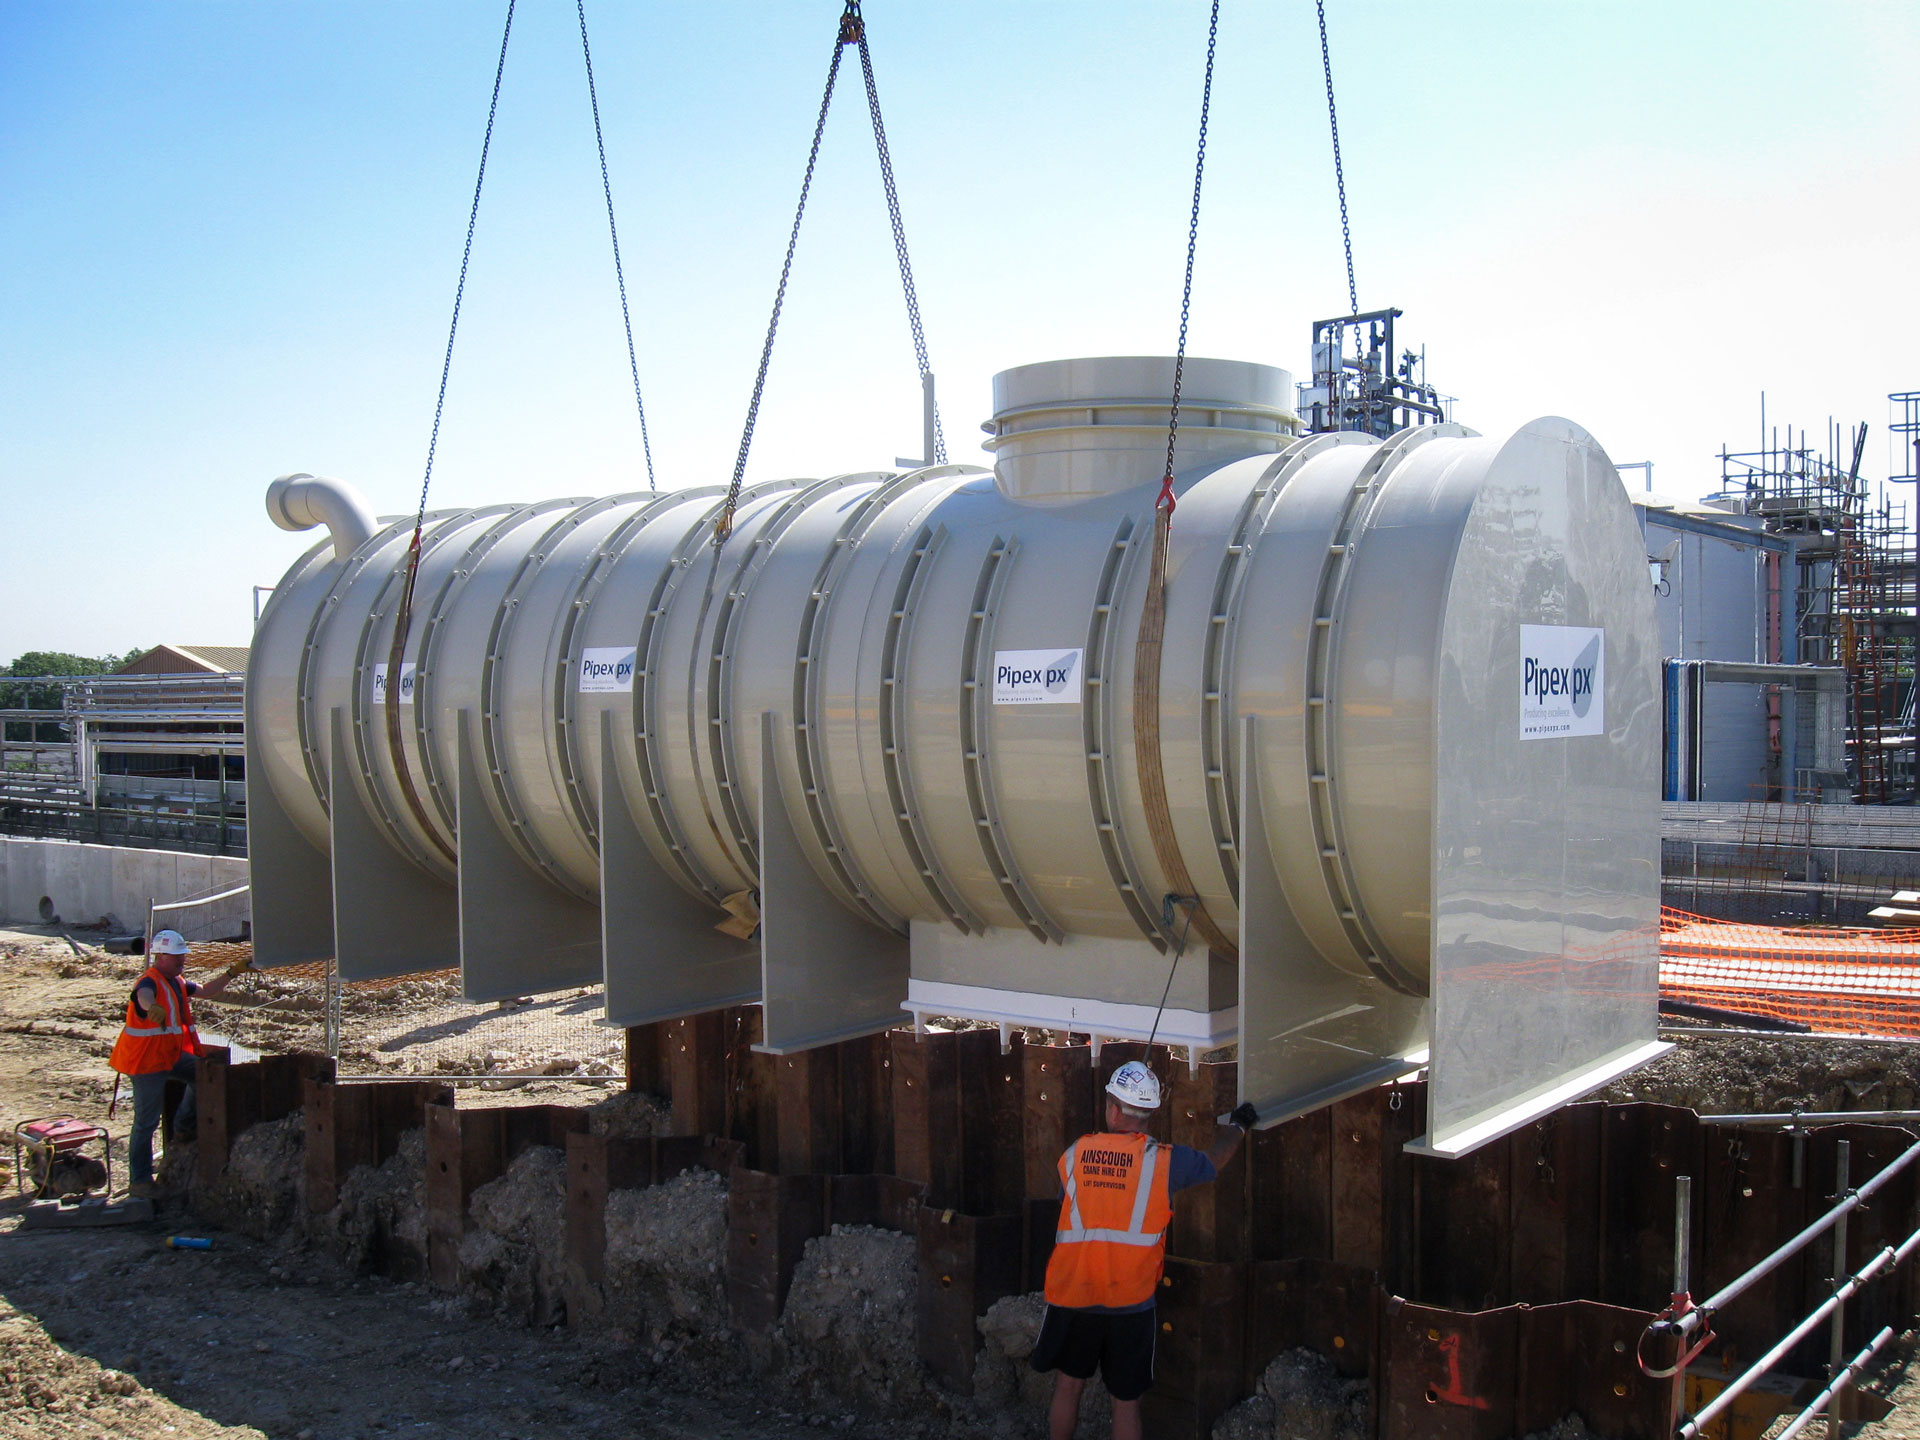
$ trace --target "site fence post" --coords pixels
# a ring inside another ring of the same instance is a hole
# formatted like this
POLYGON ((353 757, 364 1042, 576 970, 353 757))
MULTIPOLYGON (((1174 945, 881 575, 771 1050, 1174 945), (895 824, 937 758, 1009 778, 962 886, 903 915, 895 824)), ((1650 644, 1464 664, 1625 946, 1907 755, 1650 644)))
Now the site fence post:
MULTIPOLYGON (((1835 1292, 1851 1277, 1847 1257, 1849 1215, 1843 1211, 1835 1222, 1833 1236, 1834 1249, 1832 1271, 1835 1292)), ((1845 1364, 1844 1347, 1845 1305, 1836 1306, 1830 1325, 1829 1356, 1829 1383, 1837 1382, 1845 1364)), ((1836 1171, 1835 1202, 1844 1201, 1850 1189, 1850 1141, 1838 1140, 1836 1148, 1836 1171)), ((1827 1418, 1827 1440, 1841 1440, 1842 1423, 1838 1415, 1840 1398, 1837 1393, 1830 1403, 1827 1418)))

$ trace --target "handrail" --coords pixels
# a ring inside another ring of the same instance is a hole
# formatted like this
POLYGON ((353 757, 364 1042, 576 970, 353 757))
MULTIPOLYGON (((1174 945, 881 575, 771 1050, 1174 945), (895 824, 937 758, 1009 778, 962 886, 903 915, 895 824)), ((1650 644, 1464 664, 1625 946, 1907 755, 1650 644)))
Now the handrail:
POLYGON ((1818 1416, 1823 1413, 1842 1390, 1850 1387, 1865 1367, 1894 1336, 1892 1327, 1882 1329, 1872 1342, 1850 1361, 1807 1406, 1797 1417, 1775 1440, 1793 1440, 1818 1416))
POLYGON ((237 887, 214 894, 192 897, 174 902, 156 903, 150 907, 153 913, 191 908, 230 898, 247 893, 250 889, 250 884, 243 884, 237 887))
POLYGON ((1898 1248, 1884 1247, 1865 1265, 1851 1276, 1824 1302, 1697 1413, 1677 1426, 1674 1434, 1681 1440, 1698 1440, 1708 1426, 1777 1362, 1864 1285, 1882 1271, 1902 1263, 1920 1244, 1920 1230, 1916 1230, 1898 1248))
POLYGON ((1683 1341, 1709 1323, 1713 1313, 1733 1300, 1830 1229, 1839 1220, 1856 1209, 1920 1155, 1919 1140, 1881 1170, 1872 1180, 1855 1190, 1848 1191, 1830 1211, 1803 1229, 1800 1233, 1698 1305, 1672 1317, 1656 1319, 1646 1333, 1674 1336, 1683 1341))
POLYGON ((1700 1115, 1698 1119, 1704 1124, 1750 1126, 1780 1125, 1789 1128, 1855 1123, 1883 1124, 1893 1122, 1920 1122, 1920 1110, 1862 1110, 1855 1111, 1805 1112, 1801 1111, 1748 1114, 1700 1115))

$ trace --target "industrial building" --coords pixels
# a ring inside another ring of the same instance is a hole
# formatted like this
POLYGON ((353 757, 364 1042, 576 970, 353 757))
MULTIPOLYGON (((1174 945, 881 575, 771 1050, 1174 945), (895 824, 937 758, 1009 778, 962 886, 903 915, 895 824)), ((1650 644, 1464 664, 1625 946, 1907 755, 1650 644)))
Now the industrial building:
POLYGON ((0 679, 0 832, 222 855, 246 855, 244 738, 242 704, 248 649, 240 646, 158 646, 108 675, 0 679))

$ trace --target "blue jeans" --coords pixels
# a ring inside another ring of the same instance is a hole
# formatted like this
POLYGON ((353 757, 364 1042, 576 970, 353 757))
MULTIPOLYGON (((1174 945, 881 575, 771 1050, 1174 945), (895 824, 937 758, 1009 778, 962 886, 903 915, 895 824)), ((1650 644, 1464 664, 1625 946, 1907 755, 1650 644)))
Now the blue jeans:
POLYGON ((170 1078, 185 1081, 186 1091, 174 1115, 175 1126, 184 1128, 192 1125, 195 1114, 195 1084, 197 1065, 194 1056, 183 1055, 169 1071, 160 1071, 130 1077, 133 1097, 133 1118, 129 1144, 130 1180, 136 1183, 150 1183, 153 1178, 153 1137, 160 1123, 166 1085, 170 1078))

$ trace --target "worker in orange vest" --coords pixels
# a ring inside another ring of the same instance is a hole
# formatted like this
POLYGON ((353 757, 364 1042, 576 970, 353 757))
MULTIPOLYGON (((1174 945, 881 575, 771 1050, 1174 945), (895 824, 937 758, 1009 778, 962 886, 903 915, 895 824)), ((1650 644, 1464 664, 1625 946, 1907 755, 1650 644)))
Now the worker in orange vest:
POLYGON ((179 932, 169 929, 156 932, 149 947, 149 965, 129 996, 124 1026, 109 1058, 112 1069, 131 1078, 134 1112, 129 1142, 130 1194, 153 1195, 153 1137, 161 1119, 167 1080, 181 1079, 188 1088, 175 1113, 175 1138, 192 1139, 195 1110, 196 1058, 202 1049, 192 1018, 189 996, 216 997, 246 965, 238 966, 204 985, 182 978, 189 947, 179 932))
POLYGON ((1057 1371, 1049 1419, 1050 1440, 1072 1440, 1085 1384, 1098 1367, 1113 1401, 1113 1440, 1140 1440, 1140 1399, 1152 1383, 1155 1334, 1155 1294, 1162 1272, 1171 1195, 1190 1186, 1213 1181, 1258 1119, 1251 1104, 1239 1105, 1206 1153, 1179 1144, 1162 1145, 1146 1135, 1151 1114, 1161 1106, 1161 1084, 1145 1064, 1129 1061, 1118 1068, 1106 1088, 1105 1131, 1086 1135, 1071 1145, 1058 1163, 1064 1194, 1045 1284, 1047 1311, 1030 1363, 1037 1372, 1057 1371))

